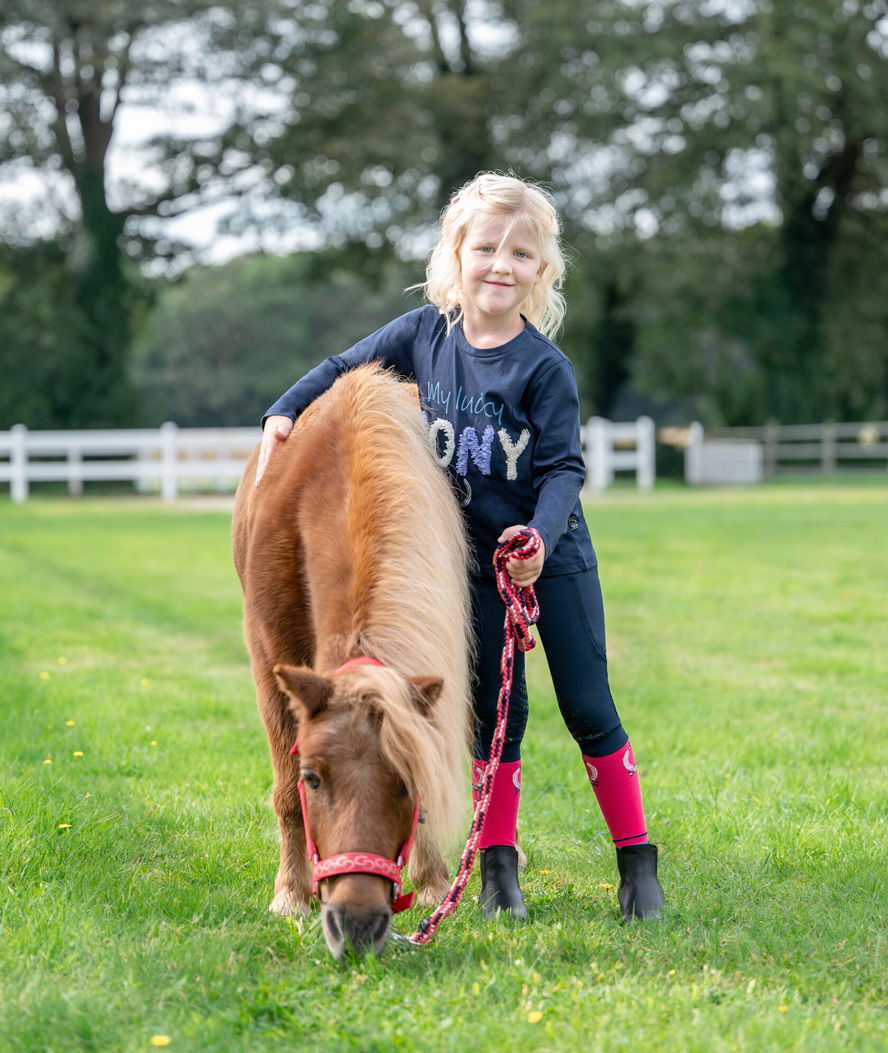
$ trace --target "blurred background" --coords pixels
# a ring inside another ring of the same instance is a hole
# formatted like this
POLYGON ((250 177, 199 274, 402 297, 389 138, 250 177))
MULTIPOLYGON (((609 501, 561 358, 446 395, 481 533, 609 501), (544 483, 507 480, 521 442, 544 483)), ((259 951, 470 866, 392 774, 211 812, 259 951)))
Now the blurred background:
POLYGON ((420 280, 440 210, 453 189, 483 169, 509 170, 549 186, 561 210, 571 262, 562 345, 576 366, 584 411, 623 421, 647 412, 659 423, 722 426, 888 418, 888 10, 881 0, 265 0, 211 3, 180 0, 1 0, 0 34, 0 430, 23 421, 30 429, 178 425, 252 425, 271 401, 306 370, 420 301, 403 288, 420 280))

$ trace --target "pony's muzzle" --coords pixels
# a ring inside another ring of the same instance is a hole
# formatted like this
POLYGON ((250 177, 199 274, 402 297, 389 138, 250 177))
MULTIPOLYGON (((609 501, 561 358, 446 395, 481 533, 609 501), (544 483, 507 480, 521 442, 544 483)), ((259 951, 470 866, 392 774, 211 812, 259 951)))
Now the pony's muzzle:
POLYGON ((329 879, 322 883, 322 905, 321 918, 325 940, 334 957, 340 959, 349 953, 360 956, 381 951, 387 939, 392 916, 391 903, 391 883, 375 875, 355 874, 329 879))
POLYGON ((379 953, 387 940, 392 913, 388 907, 369 910, 358 909, 347 905, 327 904, 322 907, 322 926, 327 945, 335 958, 342 959, 348 952, 360 956, 369 953, 379 953))

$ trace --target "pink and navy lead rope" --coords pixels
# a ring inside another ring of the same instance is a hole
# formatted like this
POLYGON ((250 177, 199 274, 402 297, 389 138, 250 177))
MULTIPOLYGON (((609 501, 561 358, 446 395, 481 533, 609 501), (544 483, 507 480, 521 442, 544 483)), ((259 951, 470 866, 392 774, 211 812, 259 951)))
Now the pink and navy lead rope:
POLYGON ((441 922, 456 909, 472 871, 479 841, 487 814, 504 743, 513 678, 515 646, 526 653, 536 645, 531 629, 539 617, 539 607, 533 587, 518 587, 511 579, 506 568, 507 561, 512 558, 525 560, 538 553, 541 543, 540 533, 529 527, 518 532, 496 550, 493 561, 497 586, 506 607, 504 627, 504 643, 501 660, 501 685, 497 706, 497 722, 467 843, 454 881, 441 904, 431 915, 423 920, 413 936, 400 938, 415 945, 426 944, 431 940, 441 922))

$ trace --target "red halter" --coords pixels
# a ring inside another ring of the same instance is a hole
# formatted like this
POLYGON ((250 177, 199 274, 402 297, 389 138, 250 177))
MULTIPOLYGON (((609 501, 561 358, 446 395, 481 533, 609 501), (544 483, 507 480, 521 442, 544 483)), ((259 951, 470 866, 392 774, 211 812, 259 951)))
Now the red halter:
MULTIPOLYGON (((319 899, 319 883, 327 878, 346 874, 363 873, 378 875, 391 881, 393 885, 391 913, 398 913, 412 906, 415 893, 402 894, 403 880, 401 871, 407 865, 416 834, 420 815, 420 802, 418 796, 415 803, 411 832, 394 861, 386 857, 366 852, 346 852, 320 859, 317 847, 310 833, 304 782, 300 774, 298 785, 304 825, 307 851, 312 868, 312 895, 319 899)), ((361 656, 350 660, 334 671, 338 673, 361 664, 384 666, 377 659, 361 656)), ((291 749, 291 755, 299 756, 298 738, 291 749)))

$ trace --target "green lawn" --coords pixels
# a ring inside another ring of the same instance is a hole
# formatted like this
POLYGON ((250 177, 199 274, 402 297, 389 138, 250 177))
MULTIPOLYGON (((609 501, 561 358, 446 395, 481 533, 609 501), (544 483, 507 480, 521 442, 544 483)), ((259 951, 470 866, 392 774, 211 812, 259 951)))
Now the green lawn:
MULTIPOLYGON (((531 700, 521 821, 529 924, 483 923, 474 899, 476 877, 461 908, 427 949, 397 949, 357 965, 333 962, 315 917, 291 924, 267 913, 278 853, 268 799, 271 776, 240 631, 240 596, 228 552, 228 514, 127 499, 41 499, 0 511, 0 1050, 149 1050, 166 1035, 171 1049, 344 1051, 883 1050, 888 1047, 886 1012, 886 701, 888 686, 888 481, 881 485, 777 485, 749 491, 687 491, 673 486, 644 497, 622 488, 587 504, 605 591, 613 687, 640 762, 650 830, 661 847, 661 875, 670 906, 664 923, 625 928, 616 907, 614 855, 574 746, 560 722, 540 651, 530 656, 531 700)), ((419 909, 397 920, 402 931, 421 916, 419 909)))

